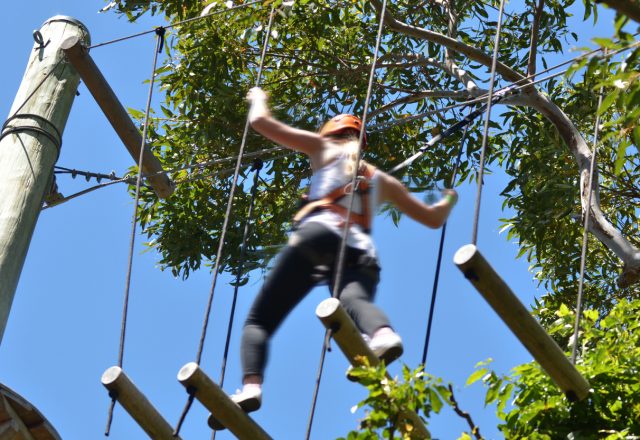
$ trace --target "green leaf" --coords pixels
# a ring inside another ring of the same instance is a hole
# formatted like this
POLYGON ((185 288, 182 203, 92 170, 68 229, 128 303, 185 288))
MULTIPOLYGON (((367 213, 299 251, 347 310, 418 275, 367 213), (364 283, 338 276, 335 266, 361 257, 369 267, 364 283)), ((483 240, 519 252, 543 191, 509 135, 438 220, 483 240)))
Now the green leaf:
POLYGON ((483 377, 487 374, 489 370, 486 368, 482 368, 473 372, 468 378, 465 384, 466 386, 470 385, 474 383, 483 377))
POLYGON ((145 113, 142 111, 135 109, 131 108, 127 108, 127 112, 135 119, 139 120, 143 120, 145 116, 145 113))
POLYGON ((618 47, 617 43, 612 40, 613 39, 605 38, 593 38, 593 41, 597 44, 602 47, 611 49, 615 49, 618 47))
POLYGON ((640 125, 638 125, 633 129, 632 134, 633 141, 636 146, 636 147, 640 147, 640 125))
POLYGON ((597 114, 601 115, 607 111, 615 101, 618 97, 619 93, 619 89, 614 89, 604 97, 602 103, 598 109, 597 114))
POLYGON ((626 159, 626 153, 627 147, 631 144, 625 139, 620 141, 616 150, 616 154, 614 167, 614 171, 615 175, 620 175, 621 171, 626 159))
POLYGON ((431 405, 433 410, 435 413, 439 413, 443 406, 443 403, 438 394, 435 390, 430 388, 429 391, 429 401, 431 405))

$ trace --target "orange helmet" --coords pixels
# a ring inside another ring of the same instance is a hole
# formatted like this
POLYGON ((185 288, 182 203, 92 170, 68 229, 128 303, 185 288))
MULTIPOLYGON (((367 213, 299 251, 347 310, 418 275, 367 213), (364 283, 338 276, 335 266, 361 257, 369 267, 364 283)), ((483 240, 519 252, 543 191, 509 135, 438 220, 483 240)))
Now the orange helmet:
MULTIPOLYGON (((353 129, 360 133, 363 129, 361 120, 356 116, 349 114, 340 114, 332 118, 323 125, 319 132, 320 135, 327 136, 334 134, 338 134, 349 129, 353 129)), ((363 137, 363 145, 366 145, 366 130, 363 137)))

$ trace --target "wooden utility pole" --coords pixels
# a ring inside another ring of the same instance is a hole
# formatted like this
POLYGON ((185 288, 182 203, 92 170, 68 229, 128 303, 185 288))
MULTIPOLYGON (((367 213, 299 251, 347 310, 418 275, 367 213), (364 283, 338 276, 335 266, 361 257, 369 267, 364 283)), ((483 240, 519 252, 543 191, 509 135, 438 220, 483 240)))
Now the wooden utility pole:
POLYGON ((30 242, 44 199, 53 183, 53 168, 59 155, 62 142, 62 135, 79 83, 79 76, 75 69, 68 63, 60 46, 63 40, 71 36, 77 36, 89 45, 90 36, 87 28, 80 22, 70 17, 55 16, 45 22, 39 31, 34 32, 35 43, 21 84, 0 136, 0 343, 4 333, 14 295, 30 242))

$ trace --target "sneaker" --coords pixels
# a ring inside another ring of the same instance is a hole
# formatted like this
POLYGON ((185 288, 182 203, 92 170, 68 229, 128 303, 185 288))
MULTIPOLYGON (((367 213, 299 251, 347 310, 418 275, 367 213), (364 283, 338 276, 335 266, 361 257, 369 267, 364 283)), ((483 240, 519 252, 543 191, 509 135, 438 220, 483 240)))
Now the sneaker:
MULTIPOLYGON (((403 345, 400 336, 394 332, 389 332, 377 336, 371 339, 363 333, 363 337, 366 343, 376 356, 388 366, 392 362, 399 358, 403 352, 403 345)), ((349 367, 346 373, 347 379, 353 382, 357 382, 357 378, 351 374, 352 366, 349 367)))
POLYGON ((240 406, 242 410, 248 413, 258 410, 261 406, 262 396, 262 388, 259 386, 244 386, 242 391, 238 391, 230 397, 234 402, 240 406))
POLYGON ((369 344, 369 347, 377 357, 387 365, 399 358, 403 352, 403 345, 400 336, 394 332, 389 332, 374 337, 369 344))
MULTIPOLYGON (((230 396, 231 400, 239 406, 246 414, 257 410, 261 407, 262 395, 262 388, 255 386, 245 387, 241 390, 237 390, 236 393, 230 396)), ((221 430, 225 429, 224 425, 220 422, 210 413, 208 420, 209 427, 214 430, 221 430)))

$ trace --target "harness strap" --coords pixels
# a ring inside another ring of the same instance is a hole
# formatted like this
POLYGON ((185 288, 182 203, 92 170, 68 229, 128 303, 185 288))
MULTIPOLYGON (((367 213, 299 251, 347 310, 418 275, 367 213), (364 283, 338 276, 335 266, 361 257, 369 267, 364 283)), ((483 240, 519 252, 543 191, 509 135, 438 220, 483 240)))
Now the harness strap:
MULTIPOLYGON (((361 196, 361 213, 351 212, 350 223, 354 223, 362 226, 365 231, 369 233, 371 226, 371 215, 369 208, 369 197, 370 182, 377 168, 363 161, 358 171, 358 178, 355 190, 357 194, 361 196)), ((350 182, 344 186, 335 189, 323 197, 319 199, 309 202, 296 213, 293 219, 294 225, 313 212, 323 209, 328 209, 338 214, 346 219, 348 213, 348 209, 336 202, 353 192, 350 182)))

